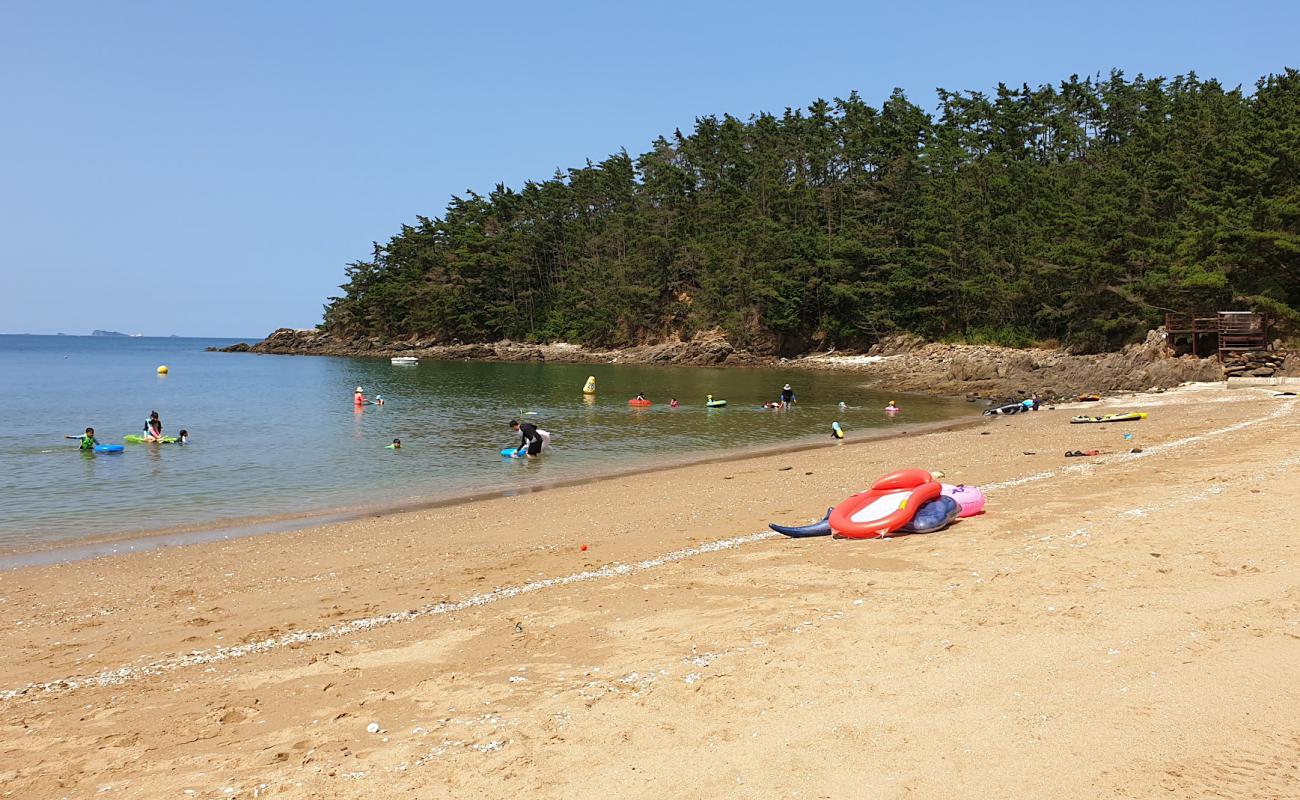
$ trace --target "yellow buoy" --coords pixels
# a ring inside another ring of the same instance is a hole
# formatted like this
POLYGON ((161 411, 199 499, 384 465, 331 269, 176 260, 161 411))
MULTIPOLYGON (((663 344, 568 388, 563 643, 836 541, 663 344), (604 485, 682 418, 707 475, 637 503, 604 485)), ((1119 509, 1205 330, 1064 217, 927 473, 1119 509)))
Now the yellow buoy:
POLYGON ((169 370, 166 365, 159 365, 156 370, 158 374, 163 375, 168 374, 169 370))
POLYGON ((583 394, 595 394, 596 390, 596 380, 595 376, 589 376, 583 388, 583 394))

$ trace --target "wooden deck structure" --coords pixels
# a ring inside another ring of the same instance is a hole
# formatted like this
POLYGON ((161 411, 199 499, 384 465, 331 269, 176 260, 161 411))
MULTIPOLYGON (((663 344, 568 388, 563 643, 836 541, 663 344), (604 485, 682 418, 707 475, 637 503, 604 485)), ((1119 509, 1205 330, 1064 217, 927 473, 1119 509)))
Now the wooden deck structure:
POLYGON ((1237 311, 1220 311, 1212 315, 1166 313, 1165 325, 1169 345, 1176 353, 1183 349, 1198 357, 1204 357, 1215 351, 1221 362, 1229 354, 1234 352, 1270 350, 1270 321, 1267 316, 1251 312, 1237 311))

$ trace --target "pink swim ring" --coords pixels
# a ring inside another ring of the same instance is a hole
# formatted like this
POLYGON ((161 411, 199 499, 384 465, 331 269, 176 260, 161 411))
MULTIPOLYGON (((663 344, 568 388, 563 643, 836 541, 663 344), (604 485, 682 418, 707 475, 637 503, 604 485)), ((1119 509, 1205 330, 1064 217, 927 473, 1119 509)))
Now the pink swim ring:
POLYGON ((962 507, 958 516, 963 518, 980 514, 984 509, 986 500, 983 492, 978 487, 963 485, 942 484, 942 494, 952 497, 962 507))

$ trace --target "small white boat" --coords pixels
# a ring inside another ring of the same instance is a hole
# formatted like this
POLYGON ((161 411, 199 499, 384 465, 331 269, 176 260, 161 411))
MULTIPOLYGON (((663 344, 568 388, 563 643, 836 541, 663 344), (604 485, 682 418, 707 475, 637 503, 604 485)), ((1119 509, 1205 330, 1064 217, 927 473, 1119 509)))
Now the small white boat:
POLYGON ((400 357, 392 357, 390 360, 391 364, 396 365, 417 365, 419 362, 419 358, 412 356, 402 356, 400 357))

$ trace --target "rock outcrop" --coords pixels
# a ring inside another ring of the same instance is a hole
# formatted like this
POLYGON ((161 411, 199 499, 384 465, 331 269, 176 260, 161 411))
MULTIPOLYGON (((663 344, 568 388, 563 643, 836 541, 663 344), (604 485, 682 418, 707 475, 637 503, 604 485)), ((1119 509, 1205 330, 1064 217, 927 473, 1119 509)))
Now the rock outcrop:
POLYGON ((653 363, 710 366, 763 364, 773 360, 736 347, 717 331, 702 332, 687 340, 674 340, 614 350, 590 349, 566 343, 540 344, 505 340, 494 343, 449 343, 416 337, 388 342, 372 336, 342 339, 318 330, 281 328, 257 344, 240 343, 222 348, 209 348, 223 352, 249 352, 286 355, 318 355, 375 357, 412 356, 431 359, 509 361, 557 361, 573 363, 653 363))
POLYGON ((839 367, 861 370, 877 384, 901 390, 966 395, 971 398, 1000 398, 1028 396, 1035 393, 1046 399, 1073 396, 1087 392, 1137 391, 1174 386, 1187 381, 1223 380, 1223 370, 1216 360, 1174 356, 1166 345, 1163 331, 1151 331, 1145 341, 1127 346, 1119 352, 1094 355, 1073 355, 1059 349, 1015 349, 991 346, 925 343, 912 336, 886 338, 865 356, 811 356, 800 361, 810 367, 839 367))
POLYGON ((1283 355, 1265 350, 1247 351, 1233 353, 1226 357, 1224 363, 1225 377, 1269 377, 1279 374, 1284 368, 1285 359, 1283 355))
MULTIPOLYGON (((1073 355, 1061 349, 1017 349, 989 346, 930 343, 908 333, 888 337, 862 355, 826 354, 781 360, 736 347, 719 331, 704 331, 686 340, 672 340, 620 349, 590 349, 567 343, 496 342, 491 344, 449 342, 415 337, 386 341, 374 336, 342 339, 321 331, 280 328, 256 345, 241 343, 220 349, 227 352, 368 357, 414 356, 431 360, 546 361, 573 363, 643 363, 709 366, 749 366, 772 365, 819 369, 850 369, 860 371, 866 382, 893 390, 967 396, 971 399, 1021 397, 1036 393, 1045 399, 1068 397, 1087 392, 1137 391, 1174 386, 1184 382, 1222 380, 1226 371, 1216 360, 1172 355, 1162 331, 1151 331, 1145 341, 1127 346, 1118 352, 1094 355, 1073 355)), ((1252 355, 1239 364, 1231 361, 1226 375, 1269 375, 1285 367, 1280 357, 1269 353, 1252 355)))

